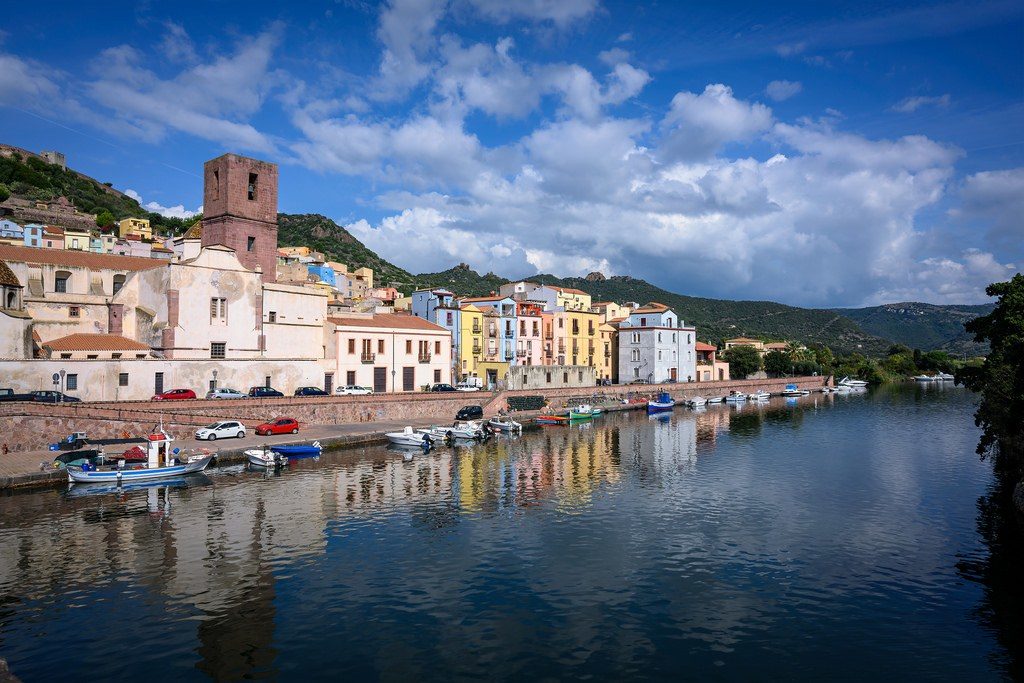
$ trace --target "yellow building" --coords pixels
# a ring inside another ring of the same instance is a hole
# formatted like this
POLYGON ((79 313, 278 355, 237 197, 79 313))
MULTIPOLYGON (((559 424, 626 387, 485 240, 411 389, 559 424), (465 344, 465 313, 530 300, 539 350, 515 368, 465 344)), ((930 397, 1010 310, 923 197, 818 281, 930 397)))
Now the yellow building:
POLYGON ((569 288, 553 288, 555 292, 555 306, 565 308, 565 310, 580 311, 589 311, 591 308, 592 296, 581 290, 569 288))
POLYGON ((604 349, 599 349, 600 334, 598 329, 601 324, 600 315, 588 310, 553 311, 554 345, 555 365, 586 365, 599 368, 598 360, 604 349))
POLYGON ((134 218, 127 218, 122 220, 118 224, 118 236, 123 239, 130 234, 137 235, 144 239, 152 239, 152 230, 148 219, 134 218))
POLYGON ((607 301, 593 303, 592 309, 600 315, 602 322, 606 323, 614 319, 628 317, 632 310, 630 306, 617 304, 619 303, 607 301))
POLYGON ((765 352, 765 347, 763 342, 759 340, 744 337, 725 340, 725 350, 727 351, 733 347, 744 346, 749 346, 756 349, 762 356, 765 352))
POLYGON ((459 322, 460 326, 459 332, 458 363, 457 376, 461 381, 469 377, 481 377, 479 365, 483 358, 483 315, 479 308, 471 304, 460 306, 459 322))
POLYGON ((615 362, 617 358, 615 343, 617 332, 616 328, 607 322, 603 322, 598 328, 599 336, 599 362, 597 366, 599 379, 604 379, 614 381, 617 379, 617 372, 615 372, 615 362))
POLYGON ((80 229, 66 228, 64 232, 64 249, 68 250, 89 251, 91 235, 89 231, 80 229))

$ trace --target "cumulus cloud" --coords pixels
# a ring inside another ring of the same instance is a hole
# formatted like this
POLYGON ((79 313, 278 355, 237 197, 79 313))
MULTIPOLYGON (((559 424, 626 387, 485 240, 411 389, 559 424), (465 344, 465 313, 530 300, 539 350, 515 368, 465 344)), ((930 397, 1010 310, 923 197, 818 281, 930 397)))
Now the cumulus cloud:
POLYGON ((385 6, 381 14, 377 35, 384 47, 379 68, 379 75, 370 93, 375 99, 390 100, 403 96, 427 77, 432 68, 426 58, 434 44, 434 31, 444 12, 445 4, 442 0, 391 0, 385 6))
POLYGON ((986 236, 990 244, 1017 258, 1024 258, 1024 167, 998 171, 985 171, 973 174, 966 178, 960 193, 962 206, 955 211, 955 217, 960 221, 969 225, 987 228, 986 236))
POLYGON ((60 92, 60 87, 56 81, 51 78, 52 70, 40 63, 19 58, 13 55, 0 53, 0 104, 34 108, 41 107, 46 100, 56 99, 60 92))
POLYGON ((175 218, 190 218, 202 213, 203 207, 200 205, 196 210, 192 211, 186 209, 183 204, 168 207, 152 201, 144 203, 143 199, 138 192, 132 189, 126 189, 125 194, 135 200, 147 210, 151 212, 158 213, 166 217, 175 218))
POLYGON ((774 80, 767 85, 765 91, 768 97, 775 101, 783 101, 792 97, 798 94, 802 91, 802 83, 785 80, 774 80))
POLYGON ((665 159, 694 159, 705 158, 713 154, 725 143, 745 141, 769 129, 773 121, 771 109, 761 103, 751 103, 736 99, 731 88, 723 84, 710 84, 699 94, 688 92, 679 92, 673 97, 668 112, 660 123, 665 135, 660 146, 665 159))
POLYGON ((535 21, 550 21, 560 28, 593 14, 597 7, 597 0, 465 0, 484 17, 489 20, 504 23, 514 19, 525 19, 535 21))
POLYGON ((949 107, 951 103, 951 98, 948 93, 940 96, 918 96, 908 97, 893 105, 892 110, 901 113, 912 113, 923 107, 933 106, 931 107, 945 108, 949 107))

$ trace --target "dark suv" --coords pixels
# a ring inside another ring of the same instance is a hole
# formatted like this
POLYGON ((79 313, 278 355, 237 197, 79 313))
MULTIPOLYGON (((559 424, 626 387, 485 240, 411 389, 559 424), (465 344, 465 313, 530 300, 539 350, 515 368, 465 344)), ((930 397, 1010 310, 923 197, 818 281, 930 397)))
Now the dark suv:
POLYGON ((451 384, 443 383, 439 383, 433 385, 430 390, 432 392, 454 392, 457 390, 451 384))
POLYGON ((294 395, 297 396, 329 396, 329 393, 317 387, 302 387, 295 390, 294 395))
POLYGON ((250 388, 248 395, 251 397, 284 397, 283 393, 270 387, 260 386, 250 388))
POLYGON ((483 419, 483 410, 482 406, 476 405, 472 405, 466 406, 459 410, 455 418, 457 421, 476 420, 483 419))

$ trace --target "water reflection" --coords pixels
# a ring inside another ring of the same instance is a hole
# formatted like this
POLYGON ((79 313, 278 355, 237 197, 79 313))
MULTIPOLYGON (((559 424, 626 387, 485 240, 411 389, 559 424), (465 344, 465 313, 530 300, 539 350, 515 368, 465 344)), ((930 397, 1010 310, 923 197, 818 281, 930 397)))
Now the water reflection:
MULTIPOLYGON (((864 397, 810 395, 800 399, 739 406, 714 405, 653 420, 638 414, 612 415, 582 426, 544 428, 474 446, 405 455, 380 448, 330 454, 269 474, 235 467, 183 482, 137 490, 37 493, 0 499, 0 650, 24 678, 62 678, 86 669, 102 677, 295 678, 341 667, 353 677, 438 678, 452 670, 464 677, 676 676, 682 663, 705 671, 729 661, 730 678, 838 673, 832 654, 845 652, 837 642, 814 640, 842 622, 845 642, 864 642, 900 622, 893 596, 917 599, 916 610, 942 605, 945 529, 913 483, 918 477, 955 472, 961 461, 918 460, 893 458, 889 440, 865 428, 864 397), (866 436, 849 458, 809 449, 843 431, 866 436), (109 660, 111 633, 126 632, 146 658, 109 660), (40 643, 73 638, 78 646, 40 656, 40 643), (782 667, 757 673, 773 652, 782 667), (805 643, 784 655, 777 649, 782 641, 805 643), (856 611, 872 604, 873 617, 856 611)), ((935 413, 937 393, 916 390, 875 397, 887 402, 883 417, 896 431, 935 413)), ((990 570, 970 565, 972 554, 960 570, 971 577, 990 570)), ((928 662, 926 647, 914 642, 914 651, 928 662)), ((878 660, 891 662, 882 644, 878 660)))

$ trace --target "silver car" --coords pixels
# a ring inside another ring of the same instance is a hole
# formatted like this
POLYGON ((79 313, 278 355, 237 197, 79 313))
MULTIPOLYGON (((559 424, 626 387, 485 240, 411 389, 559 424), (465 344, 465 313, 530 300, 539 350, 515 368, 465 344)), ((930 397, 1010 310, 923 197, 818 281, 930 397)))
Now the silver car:
POLYGON ((342 386, 344 387, 339 386, 336 390, 336 393, 340 395, 373 395, 373 390, 369 387, 354 385, 342 386))
POLYGON ((217 388, 210 391, 206 395, 206 399, 240 399, 246 397, 243 393, 237 390, 229 388, 217 388))
POLYGON ((246 434, 246 428, 242 423, 235 421, 224 421, 199 429, 195 433, 195 438, 199 440, 207 440, 211 441, 220 438, 243 438, 246 434))

